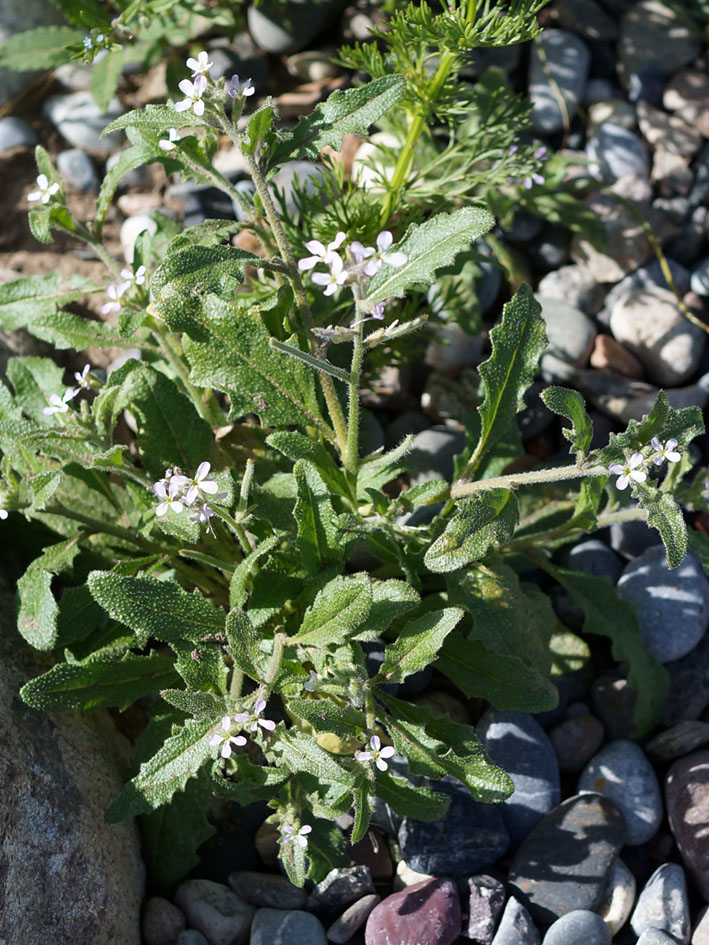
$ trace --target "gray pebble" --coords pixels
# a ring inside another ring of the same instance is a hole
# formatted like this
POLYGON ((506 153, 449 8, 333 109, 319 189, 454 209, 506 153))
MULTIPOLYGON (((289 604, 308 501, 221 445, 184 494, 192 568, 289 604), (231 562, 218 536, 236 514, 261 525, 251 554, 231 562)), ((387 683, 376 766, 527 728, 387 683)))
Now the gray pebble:
POLYGON ((651 654, 662 663, 677 660, 691 651, 703 637, 709 622, 709 583, 698 558, 689 552, 681 565, 671 571, 667 566, 664 547, 653 547, 627 565, 616 587, 620 597, 636 606, 639 627, 651 654))
POLYGON ((592 273, 584 266, 574 264, 563 267, 547 274, 539 281, 538 294, 543 297, 559 299, 589 315, 594 315, 601 309, 606 293, 606 287, 595 280, 592 273))
POLYGON ((561 720, 549 733, 550 740, 557 755, 561 771, 572 773, 579 771, 601 746, 604 736, 604 729, 602 724, 597 718, 587 713, 580 715, 574 715, 561 720))
POLYGON ((286 3, 269 1, 249 6, 247 13, 247 25, 253 39, 258 46, 266 52, 274 54, 293 52, 302 49, 322 31, 341 11, 345 5, 346 0, 325 0, 314 5, 306 0, 290 0, 286 3))
MULTIPOLYGON (((132 188, 148 190, 152 184, 152 180, 149 168, 145 164, 129 171, 121 177, 118 192, 132 188)), ((108 157, 105 167, 107 172, 111 170, 121 157, 122 151, 117 151, 108 157)))
POLYGON ((371 911, 382 900, 379 895, 373 893, 365 896, 353 903, 345 911, 327 930, 327 939, 337 945, 343 945, 351 939, 354 934, 366 921, 371 911))
POLYGON ((292 911, 264 908, 257 911, 252 924, 249 945, 309 945, 327 945, 326 933, 322 924, 314 915, 303 911, 292 911))
POLYGON ((634 713, 637 696, 637 691, 629 684, 627 679, 604 675, 596 679, 591 688, 591 701, 595 714, 599 717, 603 724, 607 734, 611 738, 629 738, 633 733, 635 728, 634 713))
POLYGON ((98 192, 99 186, 99 180, 93 163, 90 158, 82 149, 73 148, 58 153, 56 160, 57 170, 71 186, 82 192, 98 192))
POLYGON ((268 907, 284 909, 298 909, 303 907, 308 897, 307 891, 294 885, 284 876, 273 873, 263 873, 246 870, 240 870, 232 873, 228 876, 228 884, 240 898, 253 905, 260 907, 268 907))
POLYGON ((141 923, 144 945, 172 945, 176 937, 186 927, 186 919, 183 912, 166 899, 159 897, 151 897, 144 904, 141 923))
POLYGON ((638 936, 652 928, 667 932, 683 945, 689 942, 691 925, 685 873, 682 867, 673 863, 666 863, 659 867, 648 880, 640 894, 636 907, 631 917, 631 926, 638 936))
POLYGON ((511 896, 506 905, 496 933, 490 945, 539 945, 541 940, 540 935, 528 911, 515 897, 511 896))
POLYGON ((504 884, 493 876, 486 874, 481 874, 467 878, 468 893, 467 904, 463 900, 463 911, 468 913, 467 923, 464 934, 480 945, 489 945, 493 938, 501 914, 505 905, 506 891, 504 884))
POLYGON ((243 945, 247 940, 255 909, 239 898, 233 891, 223 884, 203 879, 192 879, 183 882, 177 889, 174 898, 174 903, 184 912, 191 927, 203 933, 208 939, 211 945, 243 945))
POLYGON ((324 879, 315 886, 310 895, 307 904, 307 908, 315 912, 330 913, 337 913, 350 904, 366 895, 370 895, 375 892, 370 872, 367 866, 359 865, 347 868, 337 868, 330 871, 324 879))
POLYGON ((608 577, 613 583, 617 581, 623 569, 623 564, 617 554, 603 542, 597 539, 589 539, 580 543, 563 555, 562 560, 563 566, 571 570, 578 571, 598 577, 608 577))
POLYGON ((191 929, 181 931, 175 941, 175 945, 211 945, 211 942, 199 931, 191 929))
POLYGON ((541 58, 535 45, 531 49, 529 75, 529 97, 532 104, 532 120, 534 130, 540 133, 549 134, 563 129, 565 119, 556 97, 561 90, 569 118, 573 117, 577 107, 582 98, 586 84, 590 62, 590 53, 585 43, 572 33, 555 29, 546 29, 540 38, 546 63, 541 58), (551 76, 557 87, 553 87, 546 76, 551 76))
POLYGON ((443 479, 451 482, 453 475, 453 458, 465 448, 466 437, 464 433, 442 426, 436 426, 418 433, 413 439, 410 451, 407 457, 413 469, 411 476, 411 486, 433 479, 443 479))
POLYGON ((600 902, 594 909, 602 918, 610 930, 611 934, 615 935, 624 925, 630 916, 635 901, 636 887, 636 881, 634 875, 620 858, 616 858, 607 875, 600 902))
POLYGON ((701 40, 683 18, 669 6, 659 0, 642 0, 623 15, 621 22, 621 32, 618 50, 620 59, 619 70, 626 84, 631 74, 640 72, 645 69, 657 69, 659 64, 665 73, 670 74, 693 59, 701 50, 701 40))
POLYGON ((704 257, 692 271, 690 282, 690 286, 693 292, 704 297, 709 296, 709 257, 704 257))
POLYGON ((37 142, 37 138, 35 132, 27 122, 13 116, 7 116, 0 119, 0 153, 22 146, 34 146, 37 142))
POLYGON ((678 945, 678 940, 674 937, 656 928, 647 928, 637 940, 636 945, 678 945))
POLYGON ((544 937, 542 945, 611 945, 611 933, 605 922, 597 913, 586 910, 574 910, 557 919, 549 928, 544 937))
POLYGON ((605 746, 594 756, 581 773, 577 788, 578 792, 593 791, 602 794, 612 800, 624 816, 627 833, 627 844, 633 846, 645 843, 653 837, 659 828, 663 812, 662 798, 657 778, 641 747, 630 740, 620 739, 611 742, 605 746))
POLYGON ((646 745, 647 754, 660 761, 669 761, 690 753, 709 742, 709 722, 694 720, 685 720, 678 723, 654 736, 646 745))
POLYGON ((121 115, 124 110, 118 99, 112 99, 105 113, 100 110, 89 91, 80 91, 73 93, 56 95, 47 99, 43 106, 43 111, 69 144, 87 151, 103 154, 113 151, 118 147, 123 136, 121 131, 102 138, 101 133, 106 126, 121 115))
POLYGON ((632 559, 637 558, 649 549, 661 545, 661 539, 657 530, 649 527, 646 522, 638 521, 629 521, 627 522, 612 523, 610 530, 610 543, 613 550, 627 558, 632 559))
POLYGON ((541 359, 540 365, 543 377, 548 381, 571 381, 576 368, 585 366, 591 353, 597 332, 592 320, 579 310, 559 299, 537 296, 537 300, 542 306, 541 314, 546 324, 548 346, 541 359))
POLYGON ((612 183, 629 174, 636 174, 647 178, 649 159, 648 149, 640 137, 627 129, 612 122, 605 122, 599 126, 586 145, 586 154, 591 172, 606 183, 612 183))

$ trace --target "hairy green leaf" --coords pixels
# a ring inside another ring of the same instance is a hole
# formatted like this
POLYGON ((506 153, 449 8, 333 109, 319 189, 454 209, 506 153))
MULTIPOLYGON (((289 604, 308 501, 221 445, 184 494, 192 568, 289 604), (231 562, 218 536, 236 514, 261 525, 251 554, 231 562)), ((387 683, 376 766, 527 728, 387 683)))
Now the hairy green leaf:
POLYGON ((342 706, 327 697, 312 699, 292 697, 287 699, 288 708, 293 714, 309 723, 317 732, 331 732, 341 737, 357 735, 362 731, 366 730, 366 721, 364 713, 349 705, 342 706))
POLYGON ((117 118, 103 130, 102 137, 118 130, 131 127, 153 131, 162 132, 167 131, 172 127, 178 129, 193 128, 197 122, 191 109, 185 112, 177 112, 173 106, 149 104, 142 108, 128 112, 117 118))
POLYGON ((482 559, 489 549, 504 543, 511 538, 518 521, 518 510, 516 498, 510 490, 498 488, 484 491, 460 502, 454 516, 447 525, 443 533, 434 541, 425 554, 424 561, 429 570, 439 573, 454 571, 471 563, 482 559))
POLYGON ((343 549, 339 533, 338 518, 332 507, 329 490, 319 473, 317 467, 307 460, 299 459, 295 464, 293 473, 297 486, 297 501, 293 512, 297 527, 297 544, 305 569, 311 574, 316 574, 329 565, 342 563, 343 549))
POLYGON ((289 644, 298 644, 306 646, 313 646, 343 642, 352 637, 369 613, 372 603, 372 592, 368 577, 364 576, 337 577, 326 585, 318 594, 313 604, 306 612, 299 633, 288 640, 289 644))
POLYGON ((444 640, 463 617, 463 609, 452 607, 441 610, 428 612, 405 626, 394 643, 386 647, 385 659, 376 681, 403 682, 406 677, 415 673, 433 663, 444 640))
POLYGON ((36 275, 0 284, 0 325, 6 329, 31 328, 32 323, 41 317, 55 313, 58 307, 78 299, 103 287, 77 275, 65 277, 55 273, 44 275, 36 275))
POLYGON ((69 570, 79 550, 78 538, 71 538, 47 547, 40 556, 34 559, 17 583, 18 603, 19 601, 17 629, 26 641, 39 650, 49 650, 54 647, 57 637, 57 623, 58 607, 51 588, 52 576, 69 570))
POLYGON ((377 796, 394 810, 397 814, 423 821, 430 821, 437 820, 444 816, 450 804, 450 797, 444 794, 431 791, 427 788, 420 786, 414 786, 403 778, 396 776, 389 771, 381 772, 377 770, 375 776, 377 796))
POLYGON ((230 607, 234 609, 243 607, 248 599, 247 584, 257 570, 260 559, 270 552, 282 542, 282 535, 276 534, 267 537, 243 559, 239 563, 234 571, 230 584, 230 607))
POLYGON ((377 581, 372 584, 372 605, 368 614, 358 631, 354 639, 361 641, 375 639, 383 632, 398 618, 415 608, 420 600, 420 596, 412 586, 404 581, 393 579, 383 581, 377 581))
POLYGON ((101 58, 95 61, 91 70, 90 89, 96 104, 103 113, 107 110, 110 102, 116 93, 124 62, 123 50, 112 50, 101 58))
POLYGON ((0 49, 0 68, 15 71, 51 69, 71 60, 71 54, 66 47, 83 43, 85 33, 68 26, 43 26, 6 37, 0 49))
POLYGON ((256 632, 247 614, 240 610, 234 609, 228 613, 226 620, 226 634, 229 650, 236 666, 254 681, 259 682, 263 679, 265 673, 263 655, 259 647, 261 635, 256 632))
POLYGON ((571 442, 571 451, 584 454, 588 451, 593 437, 593 428, 590 418, 586 412, 583 399, 578 392, 561 387, 553 386, 542 391, 541 398, 546 406, 555 413, 571 421, 571 428, 563 428, 562 432, 566 439, 571 442))
POLYGON ((658 530, 666 550, 668 566, 672 568, 678 567, 683 561, 688 549, 688 540, 687 529, 682 510, 672 494, 647 483, 634 483, 634 491, 638 498, 639 506, 648 512, 647 524, 658 530))

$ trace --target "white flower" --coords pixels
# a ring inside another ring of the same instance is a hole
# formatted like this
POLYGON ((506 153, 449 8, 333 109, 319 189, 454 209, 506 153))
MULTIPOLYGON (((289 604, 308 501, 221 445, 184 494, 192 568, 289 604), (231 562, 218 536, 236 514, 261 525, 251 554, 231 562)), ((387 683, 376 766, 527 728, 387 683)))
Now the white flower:
POLYGON ((199 466, 193 479, 188 480, 189 485, 185 497, 185 501, 187 505, 191 505, 198 497, 201 492, 210 495, 215 495, 218 490, 218 485, 214 479, 209 476, 211 466, 209 462, 202 462, 199 466))
POLYGON ((360 751, 355 753, 355 760, 366 763, 372 759, 379 770, 386 771, 388 767, 387 763, 384 759, 391 758, 395 753, 395 749, 391 746, 381 747, 381 741, 379 737, 375 735, 370 738, 370 750, 360 751))
POLYGON ((229 96, 233 98, 241 97, 242 98, 249 97, 255 93, 255 88, 252 86, 250 77, 241 83, 238 74, 234 74, 231 79, 231 86, 228 91, 229 96))
POLYGON ((334 240, 325 247, 324 244, 317 240, 311 240, 304 244, 312 255, 308 257, 303 258, 298 261, 298 268, 302 271, 310 270, 316 265, 321 262, 331 266, 332 261, 337 255, 335 251, 338 249, 346 238, 346 234, 340 230, 336 235, 334 240))
POLYGON ((60 187, 59 183, 55 182, 50 185, 46 174, 40 174, 36 179, 36 183, 39 189, 38 191, 32 192, 27 195, 27 199, 32 202, 41 200, 42 204, 48 204, 51 198, 59 191, 60 187))
POLYGON ((193 83, 187 79, 181 81, 178 87, 186 97, 184 100, 175 104, 175 110, 179 112, 185 111, 191 108, 197 116, 203 116, 205 109, 205 105, 202 96, 207 86, 207 81, 204 75, 197 75, 193 83))
POLYGON ((0 508, 0 520, 5 520, 7 519, 9 514, 7 510, 3 508, 0 508))
POLYGON ((655 465, 660 465, 666 460, 672 463, 681 461, 681 454, 676 449, 678 441, 674 438, 668 439, 665 446, 663 447, 658 437, 651 438, 651 446, 656 452, 652 459, 655 465))
POLYGON ((276 723, 268 719, 262 719, 260 716, 266 706, 265 700, 261 699, 254 704, 254 713, 239 713, 234 716, 234 720, 239 723, 249 723, 248 726, 252 732, 257 732, 259 726, 269 731, 275 730, 276 723))
POLYGON ((285 825, 283 829, 283 843, 286 844, 293 841, 299 844, 302 848, 306 848, 308 843, 307 835, 312 831, 312 827, 309 825, 303 825, 296 832, 292 825, 285 825))
POLYGON ((153 487, 155 494, 161 501, 155 509, 156 516, 164 516, 170 508, 177 513, 181 513, 184 507, 182 499, 182 495, 183 483, 179 481, 180 477, 173 477, 167 486, 163 481, 156 482, 153 487))
POLYGON ((324 293, 325 296, 333 295, 338 289, 347 280, 349 273, 343 267, 343 262, 339 256, 333 255, 329 261, 330 269, 330 273, 315 273, 312 277, 312 281, 319 285, 325 286, 324 293))
POLYGON ((92 387, 88 379, 89 374, 91 369, 90 364, 87 363, 83 368, 81 372, 74 372, 74 377, 80 388, 91 391, 92 387))
POLYGON ((176 128, 170 128, 168 132, 168 138, 158 140, 158 146, 164 151, 170 151, 176 149, 176 142, 180 140, 179 135, 176 128))
POLYGON ((106 292, 110 300, 102 306, 100 310, 101 314, 106 315, 110 313, 120 311, 122 304, 120 300, 130 286, 130 282, 125 282, 115 285, 108 285, 106 292))
POLYGON ((220 744, 222 745, 220 752, 222 758, 229 758, 232 752, 232 746, 241 747, 247 744, 247 740, 244 736, 238 735, 232 735, 232 721, 230 716, 223 716, 221 723, 221 727, 224 734, 215 733, 209 740, 210 746, 214 747, 220 744))
POLYGON ((79 393, 79 389, 68 388, 62 397, 56 394, 51 394, 48 399, 50 405, 43 408, 44 415, 52 415, 58 413, 67 413, 69 410, 69 402, 79 393))
POLYGON ((391 253, 387 252, 393 242, 393 237, 390 231, 385 230, 378 235, 376 241, 377 249, 370 247, 364 247, 358 240, 352 243, 350 249, 356 261, 360 263, 367 259, 369 260, 363 269, 364 275, 371 276, 376 274, 384 263, 398 268, 406 263, 408 256, 398 251, 391 253))
POLYGON ((309 678, 305 683, 304 681, 303 687, 306 691, 310 692, 314 691, 319 678, 317 672, 310 670, 309 673, 309 678))
POLYGON ((624 465, 617 463, 610 464, 609 469, 610 473, 618 476, 616 483, 616 487, 620 490, 624 490, 628 485, 631 480, 639 483, 644 482, 647 478, 647 473, 641 468, 644 464, 644 460, 641 453, 634 453, 624 465))
POLYGON ((134 283, 139 286, 143 285, 146 280, 146 273, 147 271, 145 266, 141 265, 134 273, 132 269, 125 268, 121 270, 120 275, 129 284, 134 283))
POLYGON ((197 59, 191 57, 186 60, 186 65, 193 70, 192 75, 193 78, 201 77, 206 79, 206 75, 213 66, 213 62, 209 62, 209 54, 205 51, 198 52, 197 59))

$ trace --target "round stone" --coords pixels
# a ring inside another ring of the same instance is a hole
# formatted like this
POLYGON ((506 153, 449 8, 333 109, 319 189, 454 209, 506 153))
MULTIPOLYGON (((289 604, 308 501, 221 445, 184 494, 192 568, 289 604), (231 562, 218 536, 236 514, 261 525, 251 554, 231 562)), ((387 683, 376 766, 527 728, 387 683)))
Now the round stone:
POLYGON ((641 0, 623 15, 621 22, 619 51, 621 76, 627 84, 631 74, 646 69, 656 69, 659 62, 665 74, 670 74, 691 61, 700 53, 701 41, 684 19, 672 8, 659 0, 641 0))
POLYGON ((507 772, 514 784, 514 793, 498 806, 513 846, 526 837, 541 817, 557 805, 560 799, 559 766, 553 747, 542 727, 530 714, 515 710, 497 710, 490 708, 481 718, 476 727, 476 732, 494 763, 507 772))
POLYGON ((233 945, 237 942, 246 942, 254 915, 255 909, 243 901, 233 891, 223 884, 203 879, 190 879, 180 884, 175 893, 174 902, 185 914, 190 927, 203 933, 212 945, 233 945))
POLYGON ((584 93, 590 64, 590 53, 585 43, 573 33, 556 29, 546 29, 541 36, 544 58, 544 62, 535 46, 531 48, 528 91, 532 107, 532 120, 534 131, 547 135, 563 129, 566 121, 574 115, 584 93), (566 108, 566 116, 562 111, 557 97, 561 92, 566 108))
POLYGON ((586 145, 586 155, 589 161, 589 168, 598 177, 608 183, 612 183, 629 174, 637 174, 647 178, 649 163, 649 156, 647 148, 642 139, 631 131, 616 123, 606 121, 598 126, 586 145))
POLYGON ((549 273, 540 280, 538 288, 538 293, 540 297, 559 299, 589 315, 595 315, 602 306, 606 291, 605 287, 596 281, 590 271, 581 265, 574 264, 565 266, 549 273))
POLYGON ((56 158, 56 165, 59 172, 71 186, 82 192, 98 192, 99 186, 99 179, 91 159, 82 149, 72 148, 59 153, 56 158))
POLYGON ((123 135, 120 131, 104 137, 100 136, 105 127, 123 114, 124 109, 118 99, 112 98, 105 113, 97 106, 90 91, 80 91, 73 93, 52 96, 44 102, 43 111, 68 143, 77 148, 101 154, 105 154, 116 149, 120 144, 123 135))
POLYGON ((709 705, 709 636, 706 632, 699 644, 684 657, 666 664, 670 679, 663 718, 664 724, 671 725, 677 722, 698 719, 709 705))
POLYGON ((528 911, 514 896, 510 896, 505 907, 500 923, 491 945, 539 945, 541 937, 528 911))
POLYGON ((598 577, 608 577, 614 583, 618 580, 623 568, 623 564, 616 553, 603 542, 597 539, 588 539, 580 543, 564 554, 562 560, 564 567, 598 577))
POLYGON ((622 599, 635 605, 639 627, 649 651, 659 662, 666 663, 678 659, 690 652, 703 637, 709 622, 709 583, 698 558, 689 552, 681 565, 673 570, 668 569, 664 547, 653 547, 627 565, 617 585, 618 594, 622 599))
POLYGON ((572 773, 578 772, 602 745, 604 737, 604 729, 602 723, 593 715, 587 713, 582 715, 568 717, 559 722, 549 733, 550 740, 556 753, 561 771, 572 773))
POLYGON ((635 901, 636 887, 636 881, 633 874, 621 859, 617 858, 609 870, 600 902, 596 910, 608 927, 612 935, 616 934, 623 926, 629 918, 635 901))
POLYGON ((703 750, 692 753, 674 762, 667 775, 666 786, 666 799, 669 823, 683 861, 691 873, 698 888, 705 901, 709 901, 709 833, 706 826, 709 821, 709 751, 703 750))
POLYGON ((308 0, 289 0, 286 4, 271 1, 249 6, 247 13, 247 26, 256 45, 266 52, 278 55, 303 49, 309 43, 331 22, 336 18, 346 4, 341 0, 325 0, 325 2, 313 3, 308 0))
MULTIPOLYGON (((327 945, 327 939, 324 927, 317 917, 307 912, 296 910, 286 910, 263 908, 256 912, 252 924, 249 945, 292 945, 296 942, 300 945, 327 945)), ((224 945, 237 945, 236 939, 224 945)))
POLYGON ((32 146, 37 143, 37 138, 33 130, 29 124, 21 119, 12 116, 0 117, 0 153, 10 150, 17 147, 25 147, 32 146))
POLYGON ((465 448, 465 433, 442 426, 436 426, 419 433, 414 437, 407 457, 412 467, 411 482, 412 486, 434 479, 444 479, 450 482, 453 476, 453 458, 465 448))
POLYGON ((548 347, 542 356, 540 366, 545 380, 571 380, 577 367, 583 367, 588 361, 596 335, 596 330, 591 319, 578 309, 558 299, 540 296, 536 298, 542 307, 541 314, 546 324, 548 347))
POLYGON ((690 286, 692 291, 703 297, 709 296, 709 257, 704 257, 695 267, 691 275, 690 286))
POLYGON ((646 748, 648 755, 660 761, 670 761, 694 751, 709 742, 709 722, 694 720, 684 720, 661 732, 647 743, 646 748))
POLYGON ((629 740, 619 739, 604 746, 589 762, 581 773, 577 787, 577 792, 594 791, 611 799, 624 816, 627 833, 627 844, 632 846, 645 843, 653 837, 659 828, 663 813, 661 792, 654 770, 639 745, 629 740))
MULTIPOLYGON (((386 898, 376 906, 370 914, 366 924, 365 937, 366 945, 419 945, 424 941, 429 945, 451 945, 460 934, 462 922, 460 902, 456 885, 451 879, 430 879, 409 887, 386 898)), ((252 937, 251 945, 255 945, 252 937)))
POLYGON ((579 909, 594 910, 601 901, 607 874, 625 840, 625 827, 622 814, 610 800, 599 794, 582 794, 567 799, 542 819, 522 843, 514 857, 509 870, 509 884, 537 921, 549 924, 564 914, 579 909))
POLYGON ((262 873, 246 870, 240 870, 231 873, 228 877, 228 884, 241 899, 257 907, 268 907, 284 909, 301 909, 305 904, 309 894, 303 889, 295 886, 284 876, 272 873, 262 873))
POLYGON ((658 868, 648 880, 641 892, 631 918, 631 926, 638 937, 647 930, 652 928, 666 932, 680 943, 688 943, 691 925, 685 875, 681 866, 673 863, 665 863, 658 868))
POLYGON ((376 894, 368 894, 350 905, 343 913, 327 930, 327 940, 338 945, 343 945, 351 939, 354 934, 366 921, 370 913, 381 900, 380 896, 376 894))
POLYGON ((611 933, 606 923, 597 913, 586 910, 575 910, 557 919, 549 928, 543 940, 542 945, 611 945, 611 933))
POLYGON ((172 945, 177 936, 186 927, 186 919, 182 911, 167 900, 161 897, 150 897, 144 905, 141 926, 143 935, 144 945, 172 945))

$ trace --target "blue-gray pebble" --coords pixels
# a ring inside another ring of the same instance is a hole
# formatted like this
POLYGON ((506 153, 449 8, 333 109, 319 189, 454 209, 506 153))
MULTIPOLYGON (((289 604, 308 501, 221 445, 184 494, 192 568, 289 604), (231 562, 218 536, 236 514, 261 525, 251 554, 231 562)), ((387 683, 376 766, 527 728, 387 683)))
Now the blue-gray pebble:
POLYGON ((526 837, 541 817, 557 805, 560 799, 559 768, 557 756, 547 735, 532 715, 516 710, 489 710, 479 720, 476 731, 492 760, 506 771, 514 782, 515 790, 511 797, 501 803, 499 807, 512 844, 516 845, 526 837))
POLYGON ((106 112, 102 112, 96 104, 90 91, 86 90, 72 93, 52 96, 44 102, 43 111, 66 140, 72 146, 92 152, 107 153, 117 148, 123 138, 122 132, 117 132, 102 138, 101 133, 106 126, 125 112, 119 100, 115 98, 110 101, 106 112))
POLYGON ((62 151, 57 155, 56 162, 57 169, 64 179, 72 186, 78 190, 85 193, 98 192, 99 186, 99 179, 95 168, 89 156, 79 148, 73 148, 62 151))
POLYGON ((563 30, 546 29, 541 37, 544 57, 544 62, 536 49, 532 47, 529 69, 529 97, 532 104, 532 122, 535 132, 547 134, 562 130, 566 121, 573 116, 585 90, 591 57, 587 45, 574 34, 563 30), (563 97, 567 114, 563 113, 558 100, 559 91, 563 97))
POLYGON ((606 122, 601 124, 586 145, 586 154, 590 165, 601 179, 608 183, 612 183, 629 174, 647 177, 648 167, 648 150, 642 139, 632 132, 613 122, 606 122))
POLYGON ((31 126, 21 119, 11 116, 0 118, 0 153, 22 146, 31 146, 37 143, 37 138, 31 126))
POLYGON ((515 897, 511 896, 506 905, 496 933, 490 945, 540 945, 540 935, 528 911, 515 897))
POLYGON ((616 553, 603 542, 597 539, 589 539, 578 544, 562 557, 562 562, 565 568, 599 577, 608 577, 614 584, 618 579, 623 569, 623 563, 616 553))
POLYGON ((250 945, 307 945, 327 945, 326 933, 322 923, 312 914, 298 910, 284 910, 265 908, 256 911, 251 929, 250 945))
POLYGON ((618 594, 623 599, 636 605, 638 623, 649 651, 659 662, 664 663, 679 659, 693 649, 703 637, 709 622, 709 582, 696 555, 688 553, 681 565, 673 570, 668 569, 664 547, 652 547, 627 565, 617 585, 618 594))
POLYGON ((624 816, 627 833, 627 844, 633 846, 645 843, 653 837, 659 828, 662 819, 663 809, 661 790, 653 768, 638 743, 625 739, 618 739, 607 744, 590 760, 580 775, 577 788, 578 792, 591 791, 602 794, 611 799, 624 816))
POLYGON ((630 920, 634 932, 639 935, 652 928, 666 932, 681 943, 689 943, 691 923, 685 873, 680 865, 672 863, 664 863, 650 877, 641 892, 630 920))
POLYGON ((556 920, 549 928, 544 937, 542 945, 611 945, 612 936, 609 927, 598 914, 588 910, 574 910, 556 920))

